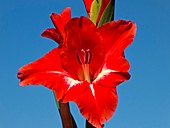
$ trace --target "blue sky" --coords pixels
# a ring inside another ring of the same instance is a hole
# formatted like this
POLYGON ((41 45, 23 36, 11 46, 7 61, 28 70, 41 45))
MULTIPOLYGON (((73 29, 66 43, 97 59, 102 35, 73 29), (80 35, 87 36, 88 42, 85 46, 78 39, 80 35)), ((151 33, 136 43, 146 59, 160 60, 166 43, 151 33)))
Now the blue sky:
MULTIPOLYGON (((86 15, 85 9, 82 0, 43 0, 39 1, 31 0, 0 0, 0 56, 1 54, 0 63, 0 83, 0 128, 60 128, 61 124, 57 108, 56 107, 52 92, 47 88, 40 86, 35 87, 31 86, 25 87, 20 87, 18 84, 19 81, 16 76, 18 68, 25 64, 26 64, 39 58, 53 48, 58 45, 51 40, 45 39, 40 36, 41 32, 48 27, 53 27, 49 17, 52 12, 60 13, 62 9, 68 6, 72 8, 72 13, 73 17, 82 15, 86 15)), ((116 3, 115 19, 124 19, 131 20, 137 23, 138 30, 135 40, 131 46, 126 49, 126 56, 131 64, 130 72, 132 76, 130 80, 118 86, 119 103, 115 115, 105 124, 105 128, 170 128, 170 61, 170 24, 169 26, 170 20, 170 4, 169 0, 157 1, 159 0, 143 0, 139 1, 131 0, 117 0, 116 3)), ((71 110, 77 122, 79 128, 84 127, 84 120, 75 104, 71 102, 71 110)))

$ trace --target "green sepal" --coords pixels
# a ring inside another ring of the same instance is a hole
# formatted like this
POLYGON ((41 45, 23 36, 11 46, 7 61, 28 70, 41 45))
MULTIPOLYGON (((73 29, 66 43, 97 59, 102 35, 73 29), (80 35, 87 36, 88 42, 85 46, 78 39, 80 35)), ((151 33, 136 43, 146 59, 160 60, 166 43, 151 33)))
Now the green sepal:
POLYGON ((115 4, 115 0, 110 0, 109 4, 108 4, 103 13, 98 24, 98 28, 99 27, 105 23, 112 21, 114 17, 114 12, 115 4))
POLYGON ((101 4, 102 4, 102 0, 94 0, 92 3, 91 7, 90 16, 90 20, 95 24, 96 24, 100 10, 101 4))

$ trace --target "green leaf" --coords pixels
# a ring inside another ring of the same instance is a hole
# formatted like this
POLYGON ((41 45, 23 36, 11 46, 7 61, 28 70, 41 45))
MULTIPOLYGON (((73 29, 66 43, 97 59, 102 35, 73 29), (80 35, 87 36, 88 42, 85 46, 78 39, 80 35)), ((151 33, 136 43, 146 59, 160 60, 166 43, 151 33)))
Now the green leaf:
POLYGON ((98 28, 99 27, 105 23, 112 21, 114 17, 114 12, 115 4, 115 0, 110 0, 109 4, 108 4, 103 13, 98 24, 98 28))
POLYGON ((98 16, 100 9, 102 1, 103 0, 94 0, 92 3, 91 7, 90 16, 90 20, 95 24, 96 24, 98 17, 98 16))
POLYGON ((53 93, 57 107, 59 110, 60 108, 58 101, 57 102, 55 91, 53 91, 53 93))

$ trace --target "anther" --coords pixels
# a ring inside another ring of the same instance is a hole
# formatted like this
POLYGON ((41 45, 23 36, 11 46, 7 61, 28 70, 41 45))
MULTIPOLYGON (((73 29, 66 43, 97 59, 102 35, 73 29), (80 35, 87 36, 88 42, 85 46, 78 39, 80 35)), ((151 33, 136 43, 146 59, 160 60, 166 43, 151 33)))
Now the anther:
POLYGON ((76 51, 76 56, 78 60, 79 64, 82 64, 80 57, 78 53, 78 51, 76 51))
POLYGON ((80 51, 77 50, 76 52, 76 56, 78 60, 79 63, 82 64, 90 64, 92 56, 91 51, 89 49, 85 50, 83 49, 80 51))
POLYGON ((87 50, 86 51, 86 59, 85 63, 88 64, 90 64, 92 56, 92 55, 89 49, 87 50))

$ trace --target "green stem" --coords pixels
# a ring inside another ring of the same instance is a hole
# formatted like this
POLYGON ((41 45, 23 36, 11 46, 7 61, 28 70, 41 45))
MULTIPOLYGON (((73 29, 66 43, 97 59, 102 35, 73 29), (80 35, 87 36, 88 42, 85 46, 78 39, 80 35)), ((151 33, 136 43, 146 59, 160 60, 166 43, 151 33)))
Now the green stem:
POLYGON ((57 102, 55 91, 53 91, 53 93, 56 105, 58 109, 60 109, 59 104, 58 100, 57 102))

